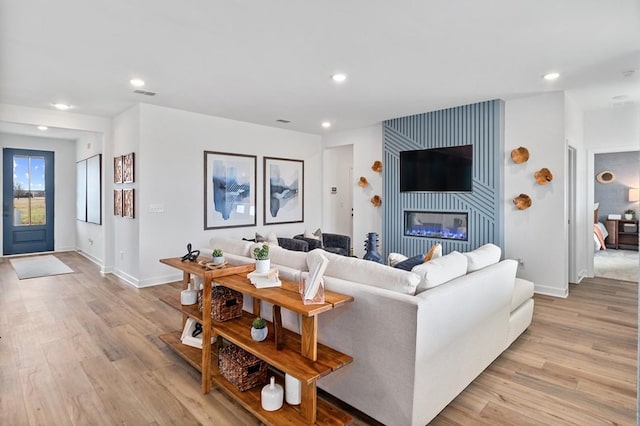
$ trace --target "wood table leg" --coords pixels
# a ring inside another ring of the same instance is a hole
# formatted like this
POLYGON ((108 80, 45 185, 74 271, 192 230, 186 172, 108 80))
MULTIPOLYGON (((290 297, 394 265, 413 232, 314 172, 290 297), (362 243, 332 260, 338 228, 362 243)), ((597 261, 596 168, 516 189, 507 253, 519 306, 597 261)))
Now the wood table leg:
POLYGON ((311 424, 315 424, 316 420, 317 406, 317 386, 315 381, 309 384, 301 383, 301 402, 300 409, 301 413, 307 421, 311 424))
POLYGON ((202 393, 205 394, 209 393, 211 386, 211 337, 212 333, 211 320, 211 307, 212 303, 211 298, 211 290, 212 282, 211 278, 205 278, 203 286, 203 308, 202 315, 203 319, 202 348, 202 363, 201 367, 202 377, 202 393))
MULTIPOLYGON (((187 289, 190 282, 191 277, 189 272, 183 271, 182 289, 185 290, 187 289)), ((183 313, 182 318, 182 329, 184 329, 188 317, 189 316, 183 313)))
POLYGON ((253 313, 256 317, 260 317, 261 313, 260 303, 260 299, 258 299, 254 297, 253 300, 253 313))
POLYGON ((302 316, 301 333, 301 354, 306 357, 314 361, 317 361, 317 329, 318 325, 316 316, 312 316, 308 317, 302 316))
POLYGON ((284 345, 284 333, 282 325, 281 312, 281 307, 277 305, 273 305, 273 321, 274 329, 275 345, 277 350, 282 350, 284 345))

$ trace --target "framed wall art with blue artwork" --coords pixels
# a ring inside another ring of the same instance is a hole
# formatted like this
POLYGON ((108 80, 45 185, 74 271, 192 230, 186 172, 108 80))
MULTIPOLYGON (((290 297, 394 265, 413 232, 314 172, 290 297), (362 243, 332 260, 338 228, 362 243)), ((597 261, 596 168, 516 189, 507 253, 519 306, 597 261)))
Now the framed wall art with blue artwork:
POLYGON ((204 230, 235 227, 256 226, 256 171, 257 157, 252 155, 237 154, 208 151, 204 151, 204 230))
POLYGON ((264 225, 275 224, 304 222, 304 161, 298 160, 268 157, 264 157, 264 225))

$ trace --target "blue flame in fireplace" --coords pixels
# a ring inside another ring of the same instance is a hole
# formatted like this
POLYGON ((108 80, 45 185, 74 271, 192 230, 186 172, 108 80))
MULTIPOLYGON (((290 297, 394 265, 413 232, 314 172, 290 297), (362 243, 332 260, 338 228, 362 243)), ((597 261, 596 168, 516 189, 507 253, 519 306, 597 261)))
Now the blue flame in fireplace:
POLYGON ((411 236, 446 239, 459 240, 467 241, 467 232, 465 227, 453 228, 448 228, 444 227, 440 224, 424 224, 422 225, 414 225, 405 230, 405 236, 411 236))

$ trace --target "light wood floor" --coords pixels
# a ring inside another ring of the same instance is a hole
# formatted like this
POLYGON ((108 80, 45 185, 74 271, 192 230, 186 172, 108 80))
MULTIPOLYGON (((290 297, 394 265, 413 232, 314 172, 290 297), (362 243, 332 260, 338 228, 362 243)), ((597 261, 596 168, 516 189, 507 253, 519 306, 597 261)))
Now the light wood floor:
MULTIPOLYGON (((58 257, 77 273, 19 281, 7 259, 0 259, 0 425, 115 425, 169 424, 252 425, 259 423, 242 408, 214 389, 209 395, 201 395, 198 374, 157 339, 158 335, 176 328, 180 321, 179 314, 158 300, 160 296, 177 291, 177 285, 168 285, 138 290, 112 276, 102 277, 94 264, 74 253, 57 253, 58 257)), ((571 288, 568 300, 536 295, 534 321, 530 328, 433 421, 432 425, 636 425, 637 284, 601 279, 591 279, 571 288)), ((354 412, 356 426, 376 423, 354 412)))

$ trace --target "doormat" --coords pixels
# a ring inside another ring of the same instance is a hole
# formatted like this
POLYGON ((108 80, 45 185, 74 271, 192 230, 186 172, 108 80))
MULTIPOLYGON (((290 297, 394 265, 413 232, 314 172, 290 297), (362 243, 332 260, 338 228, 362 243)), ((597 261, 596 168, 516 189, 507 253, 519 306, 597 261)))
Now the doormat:
POLYGON ((10 259, 10 261, 20 280, 25 279, 62 274, 73 273, 74 271, 53 255, 45 255, 43 256, 39 256, 10 259))

